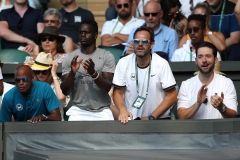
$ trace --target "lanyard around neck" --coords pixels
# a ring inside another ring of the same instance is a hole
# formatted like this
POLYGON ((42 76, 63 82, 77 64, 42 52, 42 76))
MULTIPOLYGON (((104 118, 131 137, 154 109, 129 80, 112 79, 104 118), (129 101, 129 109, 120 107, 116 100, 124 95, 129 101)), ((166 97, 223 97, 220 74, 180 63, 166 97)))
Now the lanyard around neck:
POLYGON ((190 47, 190 61, 192 61, 192 47, 190 47))
MULTIPOLYGON (((151 65, 152 56, 150 56, 150 61, 148 67, 149 65, 148 76, 148 80, 147 84, 146 97, 144 98, 147 98, 148 94, 148 92, 150 80, 151 65)), ((136 58, 135 66, 136 78, 136 82, 137 92, 139 95, 139 90, 138 75, 137 60, 136 58)), ((143 83, 144 85, 144 82, 143 83)))
POLYGON ((226 4, 226 0, 223 0, 223 6, 222 7, 220 19, 219 23, 218 32, 221 32, 222 24, 223 17, 226 4))
MULTIPOLYGON (((112 33, 113 35, 116 28, 117 24, 118 26, 119 20, 118 18, 117 22, 116 22, 114 27, 112 31, 112 33)), ((124 27, 126 25, 123 25, 121 29, 120 29, 118 33, 120 33, 124 27)))

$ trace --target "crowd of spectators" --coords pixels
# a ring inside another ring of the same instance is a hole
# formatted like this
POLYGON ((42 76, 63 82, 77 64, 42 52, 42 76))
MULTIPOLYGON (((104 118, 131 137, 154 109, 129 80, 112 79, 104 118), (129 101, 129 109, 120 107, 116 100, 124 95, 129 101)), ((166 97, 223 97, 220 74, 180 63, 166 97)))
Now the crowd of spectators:
POLYGON ((44 13, 40 10, 31 7, 27 0, 16 0, 12 3, 6 0, 1 3, 0 18, 0 36, 3 42, 1 47, 7 49, 17 49, 27 52, 32 58, 16 69, 14 76, 16 85, 6 93, 1 72, 2 64, 0 66, 0 94, 5 94, 0 112, 0 121, 28 121, 32 123, 50 120, 64 120, 64 109, 71 98, 71 106, 66 113, 69 121, 92 120, 118 120, 126 124, 129 119, 142 120, 171 119, 171 108, 178 100, 178 114, 180 119, 188 119, 195 118, 199 119, 228 118, 237 116, 237 106, 236 91, 231 80, 214 71, 215 65, 222 61, 240 61, 240 0, 161 0, 109 0, 109 7, 106 12, 107 21, 103 24, 101 32, 101 45, 97 47, 96 42, 99 32, 97 23, 91 11, 84 9, 77 5, 76 0, 59 0, 62 6, 60 10, 53 8, 46 9, 44 13), (195 61, 199 71, 197 75, 190 79, 183 82, 178 93, 175 80, 168 62, 181 62, 183 61, 195 61), (121 58, 116 66, 113 54, 101 47, 115 48, 122 51, 121 58), (62 77, 58 77, 56 71, 60 62, 62 65, 62 77))

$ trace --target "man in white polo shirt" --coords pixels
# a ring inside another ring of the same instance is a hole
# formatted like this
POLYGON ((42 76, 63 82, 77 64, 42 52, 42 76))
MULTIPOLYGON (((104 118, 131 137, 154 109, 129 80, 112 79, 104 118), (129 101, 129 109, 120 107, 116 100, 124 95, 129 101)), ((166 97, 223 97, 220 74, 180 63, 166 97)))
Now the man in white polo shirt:
POLYGON ((115 7, 117 11, 119 16, 117 18, 110 21, 106 21, 103 26, 102 28, 101 39, 101 45, 104 46, 108 46, 106 47, 112 46, 122 50, 124 49, 129 35, 132 30, 133 29, 138 27, 142 25, 145 21, 141 19, 134 18, 131 13, 132 12, 133 4, 133 0, 116 0, 115 3, 116 1, 115 7))

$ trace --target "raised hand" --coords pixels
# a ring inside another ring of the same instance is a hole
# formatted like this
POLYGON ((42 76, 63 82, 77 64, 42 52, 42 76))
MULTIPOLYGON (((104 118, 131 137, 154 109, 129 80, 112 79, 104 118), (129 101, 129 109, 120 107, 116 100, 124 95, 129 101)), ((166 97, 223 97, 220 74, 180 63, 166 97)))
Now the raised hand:
POLYGON ((223 107, 223 103, 224 95, 222 91, 221 93, 221 97, 217 95, 217 92, 215 95, 211 96, 211 105, 215 108, 219 110, 221 110, 223 107))
POLYGON ((202 85, 202 86, 199 91, 197 97, 197 103, 202 104, 206 98, 206 96, 208 88, 206 88, 206 85, 202 85))
POLYGON ((83 61, 82 63, 83 67, 85 70, 89 75, 93 75, 96 71, 95 70, 95 65, 91 58, 87 58, 89 59, 83 61))
POLYGON ((83 59, 81 58, 78 62, 77 60, 79 56, 78 55, 74 56, 74 57, 71 62, 71 71, 75 74, 78 69, 80 68, 80 64, 82 63, 83 59))

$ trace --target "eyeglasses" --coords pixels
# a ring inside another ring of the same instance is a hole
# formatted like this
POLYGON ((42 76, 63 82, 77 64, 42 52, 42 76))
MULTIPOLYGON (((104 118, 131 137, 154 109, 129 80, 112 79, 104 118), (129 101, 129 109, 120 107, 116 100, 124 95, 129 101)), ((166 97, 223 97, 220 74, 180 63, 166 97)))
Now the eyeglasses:
POLYGON ((194 28, 189 28, 187 29, 187 33, 190 34, 191 34, 193 30, 194 33, 196 33, 201 29, 198 27, 192 27, 194 28))
POLYGON ((150 40, 142 39, 143 40, 137 39, 135 39, 133 40, 134 44, 139 45, 140 43, 141 41, 142 43, 142 45, 148 45, 149 41, 150 40))
POLYGON ((17 29, 18 28, 20 30, 22 30, 22 26, 23 18, 21 18, 18 23, 17 29))
POLYGON ((153 13, 144 13, 145 18, 146 17, 150 17, 148 16, 152 15, 152 17, 156 17, 157 16, 159 12, 155 12, 153 13))
POLYGON ((48 74, 50 70, 49 69, 47 70, 34 70, 34 73, 37 75, 41 73, 44 75, 47 75, 48 74))
POLYGON ((28 77, 24 77, 22 78, 15 78, 15 82, 18 83, 22 80, 23 82, 27 82, 29 80, 28 77))
POLYGON ((121 9, 123 5, 124 8, 128 8, 129 6, 129 4, 127 3, 123 3, 125 4, 118 4, 116 5, 118 9, 121 9))
POLYGON ((66 12, 65 15, 64 20, 63 18, 63 22, 67 23, 69 21, 70 13, 66 12))
POLYGON ((51 23, 55 23, 59 21, 55 20, 44 20, 44 23, 49 23, 50 22, 51 23))
POLYGON ((171 17, 175 15, 175 14, 178 15, 179 13, 179 11, 175 12, 174 12, 167 14, 171 17))
POLYGON ((53 42, 55 39, 55 37, 42 37, 41 40, 41 42, 45 42, 47 40, 53 42))

